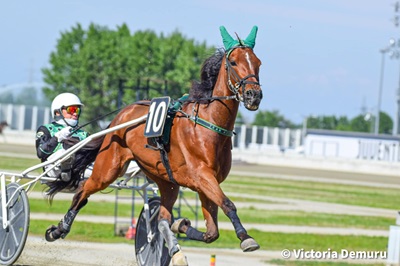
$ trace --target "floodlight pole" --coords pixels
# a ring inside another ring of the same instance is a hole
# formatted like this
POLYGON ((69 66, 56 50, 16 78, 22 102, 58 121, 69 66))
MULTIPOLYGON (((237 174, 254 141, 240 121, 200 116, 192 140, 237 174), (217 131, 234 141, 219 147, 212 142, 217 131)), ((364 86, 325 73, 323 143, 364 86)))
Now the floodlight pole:
POLYGON ((379 134, 380 114, 381 103, 384 75, 385 54, 388 50, 388 48, 384 49, 381 49, 380 51, 382 55, 381 59, 380 78, 378 94, 378 99, 376 115, 374 126, 374 134, 379 134))

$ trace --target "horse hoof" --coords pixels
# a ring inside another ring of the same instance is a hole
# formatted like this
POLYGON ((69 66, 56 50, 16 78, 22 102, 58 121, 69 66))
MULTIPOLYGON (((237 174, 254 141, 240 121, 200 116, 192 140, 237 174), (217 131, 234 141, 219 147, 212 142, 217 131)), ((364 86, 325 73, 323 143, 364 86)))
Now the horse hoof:
POLYGON ((53 225, 52 225, 46 229, 45 236, 46 241, 51 242, 53 242, 58 239, 54 238, 52 233, 57 229, 57 227, 53 225))
POLYGON ((244 253, 245 252, 249 252, 254 251, 260 248, 260 247, 256 241, 252 238, 248 238, 241 242, 240 246, 244 253))
POLYGON ((179 251, 174 254, 172 258, 172 265, 175 266, 188 266, 188 263, 186 257, 180 249, 179 251))
POLYGON ((183 233, 185 233, 181 230, 182 228, 182 226, 187 225, 185 226, 190 226, 191 224, 190 220, 185 218, 180 218, 182 219, 175 220, 173 224, 171 226, 171 231, 176 234, 183 233))
POLYGON ((179 232, 179 227, 180 223, 184 220, 183 219, 183 218, 176 220, 175 220, 173 224, 171 226, 171 231, 176 234, 180 233, 179 232))

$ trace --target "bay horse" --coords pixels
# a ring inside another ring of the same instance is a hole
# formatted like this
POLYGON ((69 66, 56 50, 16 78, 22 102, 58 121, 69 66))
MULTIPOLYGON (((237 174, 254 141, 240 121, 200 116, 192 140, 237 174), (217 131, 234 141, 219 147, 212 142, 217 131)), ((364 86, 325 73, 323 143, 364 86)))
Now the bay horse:
MULTIPOLYGON (((189 239, 211 243, 219 237, 217 216, 219 207, 228 216, 240 241, 241 249, 246 252, 259 249, 259 245, 247 232, 241 223, 235 205, 224 193, 219 184, 226 179, 230 171, 232 160, 232 134, 239 106, 241 101, 247 109, 253 111, 258 109, 262 96, 262 92, 259 79, 260 60, 253 51, 258 28, 254 26, 246 39, 240 39, 237 34, 235 40, 222 25, 220 31, 225 49, 220 49, 203 63, 200 82, 193 84, 187 99, 182 102, 181 108, 173 118, 170 133, 170 140, 165 150, 169 159, 167 166, 163 161, 158 150, 147 148, 152 141, 144 136, 145 122, 115 131, 104 136, 100 149, 97 154, 92 174, 77 191, 73 198, 70 208, 58 225, 53 225, 48 228, 45 235, 47 241, 54 241, 67 235, 78 212, 88 201, 89 196, 106 188, 125 173, 127 165, 131 160, 135 160, 145 175, 156 183, 160 191, 161 203, 158 219, 158 227, 167 244, 169 254, 172 258, 173 265, 188 265, 174 234, 175 233, 185 233, 189 239), (206 226, 206 232, 201 232, 191 226, 189 219, 172 220, 172 208, 178 196, 180 186, 187 187, 199 194, 206 226)), ((149 110, 150 101, 143 101, 129 105, 121 110, 111 122, 110 128, 147 114, 149 110)))
POLYGON ((0 124, 0 134, 2 134, 5 127, 9 126, 9 125, 6 121, 2 121, 0 124))

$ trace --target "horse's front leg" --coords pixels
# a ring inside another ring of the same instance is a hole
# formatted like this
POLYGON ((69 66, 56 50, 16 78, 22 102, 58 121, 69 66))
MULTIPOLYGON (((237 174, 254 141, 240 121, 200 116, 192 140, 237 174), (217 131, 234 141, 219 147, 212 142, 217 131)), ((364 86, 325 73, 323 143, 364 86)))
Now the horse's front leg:
POLYGON ((251 236, 247 234, 247 232, 241 223, 239 218, 237 214, 237 210, 234 204, 229 198, 224 195, 223 203, 221 207, 225 214, 228 216, 232 223, 234 227, 237 236, 241 241, 241 245, 240 243, 241 248, 244 252, 248 252, 256 250, 260 248, 258 244, 251 236))
POLYGON ((167 244, 168 248, 169 254, 172 258, 172 265, 177 265, 181 266, 188 265, 186 258, 183 253, 177 239, 171 229, 172 215, 172 211, 174 203, 175 203, 179 193, 179 186, 175 184, 170 183, 163 180, 157 180, 157 185, 160 191, 161 199, 161 203, 159 215, 158 229, 165 240, 167 244))
MULTIPOLYGON (((254 251, 260 248, 258 244, 247 232, 241 223, 237 213, 237 209, 233 203, 222 191, 215 177, 211 172, 207 174, 207 169, 203 169, 195 172, 204 174, 200 177, 191 179, 200 181, 189 187, 193 190, 198 191, 199 195, 205 195, 201 199, 204 203, 202 202, 203 209, 207 209, 207 202, 209 201, 221 208, 231 221, 234 227, 237 236, 241 242, 240 246, 244 252, 254 251)), ((218 219, 215 218, 206 220, 207 224, 207 232, 204 234, 193 228, 195 231, 186 229, 191 227, 186 221, 181 221, 181 224, 174 226, 173 224, 173 228, 177 228, 181 232, 185 231, 191 235, 189 238, 206 242, 206 240, 213 241, 218 237, 217 220, 218 219)), ((211 217, 213 217, 212 204, 208 208, 211 217)))

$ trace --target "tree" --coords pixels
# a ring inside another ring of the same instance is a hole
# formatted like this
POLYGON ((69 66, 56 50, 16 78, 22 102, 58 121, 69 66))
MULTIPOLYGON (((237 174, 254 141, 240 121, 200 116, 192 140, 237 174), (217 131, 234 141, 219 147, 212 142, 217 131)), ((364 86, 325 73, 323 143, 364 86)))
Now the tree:
POLYGON ((16 104, 22 104, 33 105, 37 105, 38 102, 37 97, 37 93, 35 88, 31 87, 26 87, 28 88, 24 88, 20 93, 16 95, 14 102, 16 104))
MULTIPOLYGON (((364 132, 369 133, 373 132, 373 128, 375 119, 374 117, 366 117, 363 113, 349 120, 346 116, 335 117, 337 116, 309 116, 306 120, 307 125, 306 126, 307 129, 315 129, 332 130, 343 131, 364 132)), ((276 110, 272 111, 260 111, 256 115, 253 124, 254 125, 273 127, 302 128, 303 125, 295 125, 289 120, 288 120, 276 110)), ((392 134, 393 121, 389 115, 384 112, 380 112, 380 118, 379 133, 384 134, 392 134)))
POLYGON ((272 111, 273 112, 267 111, 263 111, 259 110, 255 116, 254 122, 252 124, 254 125, 272 127, 294 128, 294 124, 290 121, 288 120, 276 110, 272 111))
POLYGON ((0 103, 14 103, 14 97, 12 92, 11 91, 7 91, 0 94, 0 103))
POLYGON ((371 132, 372 130, 372 122, 371 124, 372 119, 365 119, 365 115, 362 114, 355 117, 350 121, 351 129, 352 131, 359 132, 371 132))
POLYGON ((351 131, 351 127, 350 122, 346 116, 340 116, 338 120, 337 121, 337 125, 335 130, 342 131, 351 131))
POLYGON ((246 124, 246 122, 241 112, 238 112, 235 123, 239 125, 246 124))
POLYGON ((191 81, 199 77, 202 61, 214 52, 215 47, 207 47, 205 43, 199 44, 192 39, 186 39, 178 30, 167 36, 162 34, 159 36, 151 30, 139 31, 132 35, 125 24, 113 30, 93 24, 86 31, 78 23, 71 31, 63 32, 57 43, 56 50, 50 54, 50 68, 43 68, 44 80, 49 86, 44 88, 44 92, 49 99, 53 99, 58 94, 64 92, 76 93, 87 106, 83 113, 83 119, 91 120, 117 109, 119 94, 123 91, 122 102, 126 104, 134 102, 137 96, 149 99, 161 95, 167 87, 169 96, 178 97, 187 92, 190 87, 191 81))
POLYGON ((379 121, 380 119, 379 128, 379 133, 384 134, 392 134, 393 126, 393 121, 390 116, 386 113, 381 111, 380 114, 379 121))
POLYGON ((319 117, 311 116, 307 118, 307 128, 310 129, 323 129, 320 122, 321 118, 322 117, 319 117))

